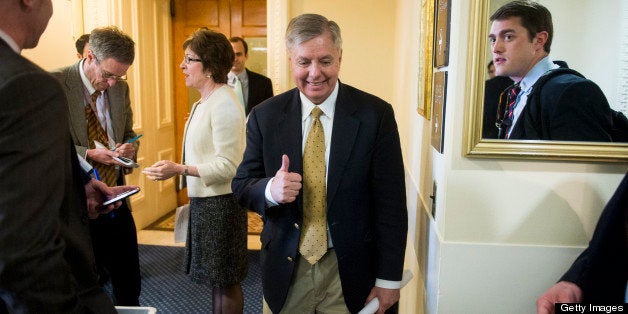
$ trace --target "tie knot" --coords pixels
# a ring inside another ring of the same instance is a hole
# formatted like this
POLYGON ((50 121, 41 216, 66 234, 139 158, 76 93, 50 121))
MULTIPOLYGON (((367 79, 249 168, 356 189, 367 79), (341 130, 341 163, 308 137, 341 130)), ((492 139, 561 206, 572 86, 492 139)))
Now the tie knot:
POLYGON ((319 118, 322 114, 323 113, 321 109, 317 106, 316 106, 312 109, 311 114, 314 119, 319 119, 319 118))
POLYGON ((511 94, 514 96, 518 95, 518 94, 521 90, 520 83, 519 85, 518 83, 514 85, 511 90, 511 94))
POLYGON ((100 96, 101 92, 97 90, 96 92, 95 90, 95 92, 91 94, 91 99, 94 104, 96 102, 98 97, 100 96))

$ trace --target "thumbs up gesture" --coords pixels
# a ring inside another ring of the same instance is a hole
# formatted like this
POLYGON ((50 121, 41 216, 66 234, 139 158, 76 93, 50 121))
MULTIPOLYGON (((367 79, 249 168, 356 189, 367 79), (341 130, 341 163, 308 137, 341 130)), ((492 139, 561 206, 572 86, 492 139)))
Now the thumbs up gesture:
POLYGON ((285 153, 282 157, 282 163, 281 167, 277 172, 271 183, 270 190, 272 198, 279 204, 293 202, 296 198, 302 186, 302 178, 300 174, 291 172, 288 172, 289 166, 289 157, 285 153))

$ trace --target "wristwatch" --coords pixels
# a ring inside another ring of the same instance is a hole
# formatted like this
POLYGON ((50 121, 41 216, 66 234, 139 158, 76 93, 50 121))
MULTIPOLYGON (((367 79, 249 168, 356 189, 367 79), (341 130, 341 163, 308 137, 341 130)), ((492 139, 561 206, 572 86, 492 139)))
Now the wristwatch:
POLYGON ((182 175, 187 176, 189 175, 188 169, 189 171, 188 165, 184 165, 184 170, 182 175))

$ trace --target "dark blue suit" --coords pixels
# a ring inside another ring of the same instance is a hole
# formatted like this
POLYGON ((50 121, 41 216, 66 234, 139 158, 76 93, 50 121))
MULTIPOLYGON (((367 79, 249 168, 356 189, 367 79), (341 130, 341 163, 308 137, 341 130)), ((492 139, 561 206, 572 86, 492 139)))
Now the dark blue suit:
MULTIPOLYGON (((363 306, 376 278, 399 281, 402 275, 407 231, 407 213, 405 195, 404 172, 399 137, 392 107, 379 98, 338 82, 339 90, 335 110, 328 168, 327 189, 327 220, 338 261, 340 279, 347 307, 352 312, 358 312, 363 306)), ((261 236, 262 247, 261 254, 264 297, 273 313, 279 312, 285 301, 295 267, 302 221, 302 194, 295 202, 267 208, 264 193, 267 183, 281 166, 283 153, 290 158, 290 172, 302 173, 302 147, 301 104, 298 90, 294 89, 265 101, 252 110, 247 125, 247 144, 243 160, 232 183, 233 190, 242 205, 261 214, 265 223, 261 236)))
POLYGON ((267 77, 252 71, 245 69, 247 74, 248 80, 248 98, 245 113, 247 115, 250 113, 251 109, 265 100, 273 96, 272 81, 267 77))
POLYGON ((68 129, 67 101, 59 83, 45 71, 12 50, 4 41, 0 41, 0 134, 0 312, 25 310, 34 313, 71 313, 89 310, 95 313, 116 313, 113 304, 98 285, 89 231, 84 181, 68 129), (3 303, 8 305, 9 309, 3 309, 3 303))
POLYGON ((537 87, 543 76, 539 79, 528 98, 527 102, 510 135, 509 139, 542 140, 585 141, 608 142, 612 140, 611 135, 613 127, 612 120, 612 112, 606 98, 600 88, 593 82, 578 75, 569 73, 553 76, 537 91, 537 87))
POLYGON ((626 174, 616 191, 605 207, 599 219, 593 236, 586 250, 580 255, 560 280, 573 282, 583 290, 583 302, 587 303, 610 304, 618 304, 623 303, 628 276, 628 233, 627 229, 628 219, 628 174, 626 174))

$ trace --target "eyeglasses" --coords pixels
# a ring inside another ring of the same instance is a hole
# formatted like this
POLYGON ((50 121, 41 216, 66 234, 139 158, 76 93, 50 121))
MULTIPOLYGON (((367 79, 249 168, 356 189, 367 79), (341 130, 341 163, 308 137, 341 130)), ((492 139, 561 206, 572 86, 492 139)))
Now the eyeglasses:
POLYGON ((117 81, 126 81, 127 79, 127 75, 118 76, 108 72, 104 70, 103 71, 101 67, 100 69, 102 78, 106 80, 113 79, 117 81))
POLYGON ((189 65, 191 61, 192 62, 202 62, 202 60, 201 59, 193 58, 189 57, 188 55, 184 55, 183 61, 187 64, 189 65))
POLYGON ((94 60, 97 62, 99 70, 103 79, 106 80, 112 79, 118 81, 125 81, 127 80, 127 76, 126 74, 121 76, 116 75, 109 72, 105 70, 103 70, 100 64, 100 62, 94 55, 94 60))

